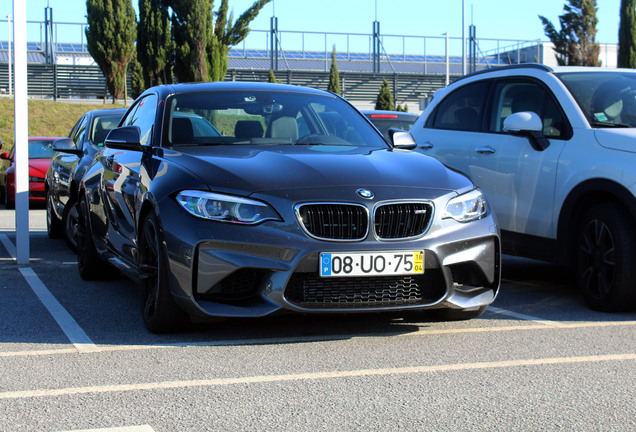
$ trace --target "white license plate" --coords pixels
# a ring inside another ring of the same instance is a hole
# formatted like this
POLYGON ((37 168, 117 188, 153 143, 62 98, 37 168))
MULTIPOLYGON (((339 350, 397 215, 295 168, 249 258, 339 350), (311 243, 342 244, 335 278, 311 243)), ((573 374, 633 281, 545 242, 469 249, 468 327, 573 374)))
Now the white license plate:
POLYGON ((420 274, 424 274, 424 256, 423 251, 397 251, 393 252, 375 252, 353 253, 320 253, 320 277, 328 277, 367 276, 378 276, 420 274))

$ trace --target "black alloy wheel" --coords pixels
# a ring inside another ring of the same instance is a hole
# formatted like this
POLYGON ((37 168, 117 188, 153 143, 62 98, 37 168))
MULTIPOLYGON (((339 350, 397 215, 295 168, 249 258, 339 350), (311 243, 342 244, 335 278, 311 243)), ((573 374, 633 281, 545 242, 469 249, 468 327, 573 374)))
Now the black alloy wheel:
POLYGON ((178 330, 185 320, 185 314, 176 304, 169 290, 169 281, 167 255, 161 236, 157 219, 154 213, 150 212, 144 219, 139 236, 139 268, 140 290, 140 303, 143 321, 149 331, 156 333, 161 333, 178 330))
POLYGON ((104 264, 100 258, 95 246, 92 236, 89 220, 90 216, 88 202, 84 196, 79 202, 78 233, 78 243, 77 247, 78 263, 78 269, 81 277, 85 280, 95 280, 102 276, 104 269, 104 264))
POLYGON ((61 229, 63 232, 64 237, 67 244, 70 249, 75 252, 77 251, 78 235, 79 230, 78 223, 79 216, 78 211, 79 204, 69 199, 64 209, 61 224, 61 229))
POLYGON ((4 198, 4 202, 6 210, 7 209, 15 209, 15 204, 14 200, 10 199, 9 195, 8 188, 5 186, 3 194, 4 198))
POLYGON ((630 220, 625 214, 624 209, 616 205, 607 203, 598 205, 592 208, 587 212, 582 220, 577 234, 576 247, 576 273, 578 285, 586 302, 594 309, 609 312, 624 311, 632 309, 636 306, 636 283, 633 278, 636 274, 636 243, 634 234, 630 227, 630 220))
POLYGON ((47 188, 46 195, 46 213, 47 233, 49 238, 59 238, 61 234, 61 222, 54 213, 52 198, 48 189, 47 188))

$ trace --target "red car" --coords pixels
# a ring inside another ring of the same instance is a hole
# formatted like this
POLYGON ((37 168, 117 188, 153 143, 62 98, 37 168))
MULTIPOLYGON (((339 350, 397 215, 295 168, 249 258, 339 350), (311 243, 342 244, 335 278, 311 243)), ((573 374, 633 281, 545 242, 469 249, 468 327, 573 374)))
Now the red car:
MULTIPOLYGON (((29 137, 29 203, 45 203, 45 178, 48 167, 55 152, 52 148, 53 142, 61 137, 29 137)), ((9 152, 0 153, 0 197, 7 209, 13 209, 15 205, 15 147, 9 152)))

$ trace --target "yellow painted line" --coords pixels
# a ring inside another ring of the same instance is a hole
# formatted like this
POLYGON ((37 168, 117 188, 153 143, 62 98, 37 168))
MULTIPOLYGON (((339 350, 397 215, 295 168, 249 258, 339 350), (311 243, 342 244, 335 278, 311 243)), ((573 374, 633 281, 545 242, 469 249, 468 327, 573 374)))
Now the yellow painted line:
MULTIPOLYGON (((82 354, 106 352, 127 351, 173 348, 262 345, 343 341, 364 338, 421 336, 434 335, 465 334, 516 331, 545 330, 591 328, 636 326, 636 321, 611 321, 609 322, 555 323, 552 327, 542 324, 534 324, 496 327, 449 329, 422 329, 415 331, 403 332, 391 332, 371 334, 342 335, 306 336, 297 337, 230 340, 187 342, 168 344, 140 345, 121 345, 99 346, 91 350, 84 350, 82 354)), ((77 354, 79 350, 71 348, 62 348, 60 349, 36 350, 28 350, 0 352, 0 357, 17 357, 40 356, 71 354, 77 354)))
POLYGON ((396 368, 366 369, 343 371, 329 371, 293 374, 252 376, 248 377, 221 378, 198 380, 169 381, 145 383, 47 389, 0 392, 0 399, 18 399, 42 397, 52 397, 136 391, 150 391, 183 388, 206 387, 252 384, 275 383, 295 381, 354 378, 364 377, 449 372, 535 366, 558 365, 589 363, 627 361, 636 360, 636 353, 536 359, 528 359, 501 361, 420 366, 396 368))

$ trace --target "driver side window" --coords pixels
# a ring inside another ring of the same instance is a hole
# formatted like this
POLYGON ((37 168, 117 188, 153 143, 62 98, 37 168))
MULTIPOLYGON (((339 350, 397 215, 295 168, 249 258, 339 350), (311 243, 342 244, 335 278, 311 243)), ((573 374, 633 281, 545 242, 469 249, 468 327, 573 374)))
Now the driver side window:
POLYGON ((141 144, 146 145, 152 145, 152 134, 156 111, 157 103, 157 95, 152 94, 143 98, 137 105, 128 115, 122 125, 127 126, 134 125, 139 127, 141 131, 141 144))
POLYGON ((503 133, 503 122, 509 115, 520 112, 533 112, 539 116, 543 124, 543 134, 548 138, 562 138, 564 131, 564 118, 558 106, 543 87, 533 82, 515 82, 506 81, 497 83, 494 93, 492 108, 492 113, 489 128, 489 132, 503 133))

